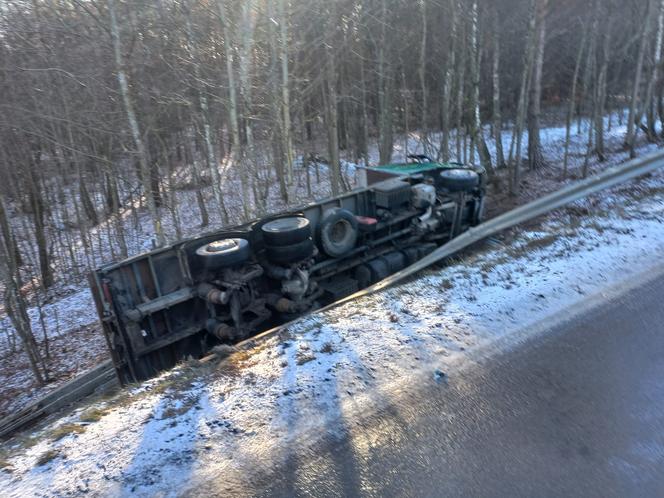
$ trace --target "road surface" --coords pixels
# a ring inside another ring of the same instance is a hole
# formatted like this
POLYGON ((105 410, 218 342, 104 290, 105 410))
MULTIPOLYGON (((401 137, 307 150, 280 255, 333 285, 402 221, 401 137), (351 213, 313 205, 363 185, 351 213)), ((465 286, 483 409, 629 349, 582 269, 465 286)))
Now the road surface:
MULTIPOLYGON (((490 497, 576 496, 595 497, 664 496, 664 268, 640 280, 636 286, 601 303, 594 303, 569 322, 559 324, 518 347, 421 387, 363 422, 346 421, 344 437, 325 440, 311 448, 292 446, 288 465, 253 475, 237 489, 237 495, 278 496, 457 496, 490 497)), ((212 494, 227 487, 211 481, 197 490, 212 494)))

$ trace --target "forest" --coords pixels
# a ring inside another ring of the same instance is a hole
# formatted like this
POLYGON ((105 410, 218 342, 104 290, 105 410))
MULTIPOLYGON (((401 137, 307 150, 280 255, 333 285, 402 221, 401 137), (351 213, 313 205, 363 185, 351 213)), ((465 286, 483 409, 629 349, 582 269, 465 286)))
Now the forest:
POLYGON ((659 143, 664 125, 664 80, 661 73, 664 0, 4 0, 0 1, 0 197, 0 314, 6 351, 25 350, 37 383, 49 382, 47 326, 38 335, 27 309, 52 301, 69 286, 82 287, 91 268, 204 231, 244 221, 323 196, 336 195, 356 186, 355 167, 401 161, 407 153, 417 151, 438 160, 480 164, 488 171, 494 193, 518 198, 531 171, 553 170, 560 181, 588 175, 592 164, 602 164, 613 151, 606 136, 617 123, 626 127, 618 148, 635 158, 639 142, 659 143), (543 147, 540 132, 544 122, 564 128, 563 152, 553 156, 543 147))

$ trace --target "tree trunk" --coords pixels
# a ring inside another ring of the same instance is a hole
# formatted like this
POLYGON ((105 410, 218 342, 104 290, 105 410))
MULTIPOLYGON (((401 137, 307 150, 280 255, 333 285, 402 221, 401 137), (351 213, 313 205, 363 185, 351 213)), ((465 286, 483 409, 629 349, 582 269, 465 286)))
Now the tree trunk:
POLYGON ((443 162, 450 162, 450 145, 449 141, 451 118, 451 106, 453 79, 455 71, 456 62, 457 38, 457 15, 456 0, 450 0, 451 20, 451 37, 449 56, 445 69, 444 75, 442 113, 442 134, 439 155, 439 159, 442 158, 443 162))
POLYGON ((341 179, 339 150, 338 133, 337 105, 336 82, 336 76, 334 55, 328 45, 326 48, 326 77, 324 80, 323 94, 325 111, 325 123, 327 132, 331 188, 333 196, 339 195, 341 191, 341 179))
POLYGON ((464 103, 465 81, 466 62, 465 58, 467 50, 465 31, 461 33, 462 45, 459 52, 457 73, 458 72, 456 103, 456 145, 457 161, 465 162, 466 147, 465 146, 465 131, 463 130, 464 120, 464 103))
POLYGON ((0 279, 5 285, 5 293, 4 297, 6 313, 20 338, 24 349, 28 357, 31 369, 38 384, 43 385, 47 379, 45 367, 32 331, 31 324, 27 312, 27 305, 20 291, 21 285, 19 270, 13 255, 14 249, 14 237, 6 215, 6 210, 4 206, 4 201, 0 197, 0 232, 3 236, 0 242, 0 279))
POLYGON ((493 64, 492 68, 493 72, 492 76, 493 88, 493 131, 496 148, 496 167, 501 168, 505 166, 505 159, 502 141, 501 97, 500 84, 500 24, 499 11, 492 2, 492 9, 491 14, 493 18, 493 64))
MULTIPOLYGON (((657 25, 657 30, 655 40, 655 49, 653 57, 653 66, 647 88, 646 95, 642 108, 641 115, 645 112, 647 119, 647 138, 653 144, 656 140, 655 119, 653 109, 653 97, 656 85, 659 79, 659 71, 662 58, 662 41, 664 29, 664 0, 660 1, 657 25)), ((637 116, 637 122, 640 123, 642 118, 637 116)))
POLYGON ((481 164, 487 172, 489 179, 493 179, 494 175, 491 158, 484 136, 482 129, 480 110, 480 83, 481 57, 478 26, 479 22, 479 14, 477 0, 472 3, 471 23, 471 43, 472 79, 473 93, 472 91, 473 119, 473 141, 477 149, 481 164))
POLYGON ((524 66, 522 74, 520 91, 517 109, 517 118, 512 143, 510 147, 510 164, 512 168, 510 176, 509 190, 511 195, 516 196, 520 188, 521 162, 521 149, 523 130, 525 119, 528 98, 535 55, 535 45, 534 41, 536 32, 536 19, 535 4, 536 0, 531 0, 529 28, 527 37, 524 62, 524 66), (516 151, 514 157, 512 154, 513 146, 516 142, 516 151))
MULTIPOLYGON (((630 102, 627 126, 627 132, 624 147, 629 150, 630 158, 636 158, 635 148, 637 129, 637 125, 641 123, 638 115, 639 97, 646 46, 647 38, 649 32, 650 16, 647 15, 642 25, 640 36, 633 87, 630 102)), ((650 13, 650 1, 647 12, 650 13)))
POLYGON ((279 187, 281 198, 285 204, 289 204, 289 185, 287 169, 287 157, 285 133, 283 115, 282 91, 283 87, 283 74, 280 69, 280 52, 278 48, 278 39, 273 2, 267 2, 267 16, 274 21, 268 24, 268 33, 269 59, 268 79, 271 92, 270 102, 272 123, 271 136, 274 168, 279 187))
POLYGON ((610 43, 612 35, 611 22, 608 18, 604 23, 604 37, 602 45, 602 62, 600 68, 596 89, 596 94, 595 129, 595 149, 600 162, 604 162, 606 159, 604 135, 604 117, 606 104, 607 90, 608 69, 610 60, 610 43))
POLYGON ((546 19, 548 7, 548 0, 538 0, 537 5, 537 18, 535 59, 534 64, 532 82, 530 89, 530 102, 528 114, 528 149, 529 165, 530 169, 537 169, 544 164, 544 160, 541 148, 540 127, 542 81, 543 63, 546 38, 546 19))
POLYGON ((421 119, 420 126, 422 133, 423 150, 425 155, 430 155, 430 149, 428 135, 428 113, 427 90, 426 78, 427 46, 427 0, 420 0, 421 24, 421 38, 420 49, 419 72, 421 100, 421 119))
MULTIPOLYGON (((53 273, 50 265, 51 261, 51 257, 48 246, 45 219, 46 213, 39 179, 34 170, 37 166, 31 163, 28 167, 28 197, 32 212, 35 237, 37 248, 42 283, 42 287, 46 289, 52 286, 54 282, 53 273)), ((41 151, 36 152, 34 161, 39 165, 40 159, 41 151)))
MULTIPOLYGON (((238 113, 237 93, 235 79, 233 49, 229 23, 224 0, 218 0, 217 3, 223 31, 226 62, 226 70, 228 81, 229 100, 228 109, 230 121, 232 143, 231 146, 231 155, 233 164, 244 163, 241 165, 245 167, 248 165, 244 161, 244 155, 240 138, 240 125, 238 113)), ((249 192, 248 175, 240 174, 243 205, 243 211, 245 219, 251 219, 253 212, 249 192)))
POLYGON ((195 86, 198 96, 198 101, 200 113, 200 121, 202 125, 205 145, 207 167, 211 174, 213 195, 222 214, 224 223, 229 224, 229 215, 223 199, 222 186, 222 180, 219 171, 219 162, 217 158, 213 136, 212 128, 209 116, 209 107, 207 95, 201 83, 202 78, 199 59, 198 48, 192 27, 188 7, 185 3, 183 6, 186 11, 186 25, 188 49, 194 71, 195 86))
POLYGON ((563 173, 563 178, 566 178, 568 173, 569 155, 569 150, 571 135, 571 131, 572 121, 575 113, 576 101, 577 85, 583 53, 586 42, 586 31, 582 28, 583 36, 578 51, 575 64, 570 95, 568 111, 566 121, 566 133, 564 150, 563 173))
POLYGON ((154 230, 158 245, 162 245, 166 242, 163 231, 161 220, 152 191, 151 173, 146 151, 141 134, 138 122, 130 95, 128 77, 124 68, 124 63, 121 48, 121 42, 116 10, 115 0, 107 0, 110 18, 110 31, 118 82, 127 119, 138 157, 142 183, 146 193, 146 199, 154 230))
POLYGON ((278 0, 277 7, 279 19, 280 35, 280 52, 279 56, 281 64, 281 86, 282 128, 282 135, 284 154, 286 164, 287 180, 289 185, 293 185, 293 165, 294 159, 291 129, 291 115, 290 102, 289 79, 288 46, 288 40, 287 19, 284 4, 284 0, 278 0))
POLYGON ((387 24, 388 20, 387 9, 387 0, 381 0, 381 37, 378 49, 378 76, 379 130, 379 155, 381 164, 388 164, 391 160, 393 149, 393 110, 394 76, 391 69, 391 65, 387 60, 386 50, 388 41, 387 32, 387 24))

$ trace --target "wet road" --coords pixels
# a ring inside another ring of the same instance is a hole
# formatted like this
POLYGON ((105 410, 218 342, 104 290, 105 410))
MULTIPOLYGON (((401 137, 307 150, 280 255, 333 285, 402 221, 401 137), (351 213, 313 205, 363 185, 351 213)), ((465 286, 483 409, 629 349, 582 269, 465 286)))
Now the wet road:
POLYGON ((288 465, 255 480, 243 491, 256 496, 524 496, 578 496, 591 497, 664 496, 664 277, 660 276, 586 311, 566 324, 559 325, 517 348, 450 375, 448 383, 430 383, 361 423, 345 420, 344 436, 326 440, 312 448, 293 450, 288 465))

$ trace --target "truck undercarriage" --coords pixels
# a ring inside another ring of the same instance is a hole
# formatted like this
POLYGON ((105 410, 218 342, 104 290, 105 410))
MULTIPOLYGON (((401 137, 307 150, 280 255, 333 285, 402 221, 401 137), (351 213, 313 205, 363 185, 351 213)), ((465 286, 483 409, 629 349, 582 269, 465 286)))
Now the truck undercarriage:
POLYGON ((188 357, 200 357, 217 344, 237 342, 334 302, 403 269, 481 220, 484 197, 485 174, 482 170, 455 164, 434 163, 423 157, 415 157, 415 163, 369 168, 363 171, 365 187, 309 206, 187 240, 98 269, 90 277, 91 286, 113 362, 122 384, 146 379, 188 357))

